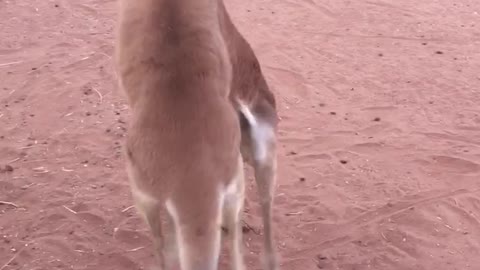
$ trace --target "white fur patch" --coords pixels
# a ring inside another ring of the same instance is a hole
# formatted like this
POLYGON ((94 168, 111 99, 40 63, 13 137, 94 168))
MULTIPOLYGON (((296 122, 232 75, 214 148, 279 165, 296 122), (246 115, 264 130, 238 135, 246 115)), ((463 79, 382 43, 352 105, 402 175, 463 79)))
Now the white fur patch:
POLYGON ((249 123, 251 128, 251 138, 255 144, 253 156, 256 161, 261 162, 265 161, 267 158, 267 154, 268 144, 273 140, 275 136, 273 127, 269 124, 257 118, 246 104, 238 100, 240 106, 240 110, 245 117, 249 123))
POLYGON ((184 245, 185 242, 182 236, 181 231, 179 227, 179 217, 176 208, 173 203, 169 198, 165 203, 165 209, 166 207, 168 213, 172 219, 174 224, 174 228, 177 244, 177 251, 181 269, 185 269, 186 266, 185 266, 187 262, 185 261, 187 254, 186 256, 186 251, 184 245))
POLYGON ((238 102, 240 106, 240 110, 247 120, 251 126, 256 126, 257 124, 256 118, 255 117, 248 106, 244 103, 242 101, 238 101, 238 102))
POLYGON ((254 154, 254 158, 258 161, 265 161, 267 158, 267 151, 268 145, 274 137, 274 133, 273 128, 269 125, 263 122, 261 122, 253 129, 252 130, 252 137, 254 140, 256 144, 255 152, 254 154))
MULTIPOLYGON (((196 248, 187 246, 188 244, 185 239, 182 229, 182 225, 179 218, 179 213, 172 200, 168 199, 165 203, 165 206, 174 223, 176 239, 177 239, 177 248, 181 269, 191 269, 191 260, 189 251, 196 248)), ((213 238, 206 240, 215 242, 213 248, 209 254, 207 250, 205 254, 207 256, 213 256, 207 259, 212 261, 212 265, 217 265, 220 252, 220 243, 221 245, 220 237, 221 237, 219 229, 218 233, 213 236, 213 238)), ((222 220, 222 213, 224 197, 224 193, 222 191, 219 195, 219 202, 217 206, 218 207, 217 211, 216 222, 220 228, 222 220)), ((187 225, 192 226, 192 223, 187 225)))

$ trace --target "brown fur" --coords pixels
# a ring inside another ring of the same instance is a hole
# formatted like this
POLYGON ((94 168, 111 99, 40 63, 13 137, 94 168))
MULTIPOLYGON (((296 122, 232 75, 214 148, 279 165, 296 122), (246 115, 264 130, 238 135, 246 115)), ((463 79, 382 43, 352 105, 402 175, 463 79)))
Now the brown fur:
POLYGON ((275 141, 268 142, 268 162, 251 161, 254 149, 249 133, 250 126, 244 122, 240 128, 238 99, 250 107, 255 116, 276 128, 275 100, 267 85, 253 51, 233 25, 221 0, 120 0, 120 11, 116 47, 116 64, 121 86, 126 93, 132 112, 132 116, 126 143, 127 165, 133 195, 139 210, 152 230, 156 251, 165 270, 173 267, 174 251, 172 246, 180 242, 179 250, 183 269, 214 270, 218 256, 217 243, 220 227, 222 211, 232 235, 236 269, 242 269, 240 246, 239 219, 243 197, 243 164, 239 162, 241 143, 243 156, 254 165, 260 194, 265 198, 262 203, 266 234, 266 250, 269 269, 274 269, 271 217, 275 164, 275 141), (225 190, 233 186, 235 194, 227 194, 225 190))
MULTIPOLYGON (((232 22, 223 2, 224 1, 220 1, 221 9, 219 21, 220 21, 222 32, 225 38, 232 65, 232 75, 231 102, 238 110, 237 101, 240 100, 249 105, 256 117, 272 126, 276 132, 278 122, 278 118, 276 108, 276 101, 273 94, 270 90, 262 72, 260 64, 251 47, 232 22)), ((264 227, 264 233, 265 259, 266 269, 272 270, 278 268, 274 245, 272 219, 272 209, 275 180, 276 164, 276 139, 269 142, 267 161, 263 163, 255 161, 252 157, 255 148, 250 135, 250 126, 245 122, 241 115, 241 130, 242 134, 241 141, 241 148, 244 159, 254 167, 256 180, 258 188, 258 192, 261 199, 262 215, 264 227)))

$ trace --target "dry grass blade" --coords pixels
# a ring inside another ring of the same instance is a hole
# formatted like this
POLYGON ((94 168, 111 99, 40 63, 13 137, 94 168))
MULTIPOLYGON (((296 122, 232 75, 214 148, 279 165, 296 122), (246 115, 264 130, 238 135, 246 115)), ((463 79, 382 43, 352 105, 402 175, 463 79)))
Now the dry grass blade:
POLYGON ((8 66, 21 63, 24 61, 13 61, 15 62, 2 63, 1 62, 0 67, 8 66))
POLYGON ((67 172, 72 172, 75 170, 71 169, 68 169, 64 167, 62 167, 62 171, 67 172))
POLYGON ((143 247, 139 247, 132 249, 126 251, 128 252, 133 252, 146 248, 142 246, 143 247))
POLYGON ((16 158, 12 160, 7 162, 7 164, 10 164, 15 162, 21 159, 22 158, 16 158))
POLYGON ((62 206, 68 211, 74 214, 77 214, 77 212, 68 207, 64 205, 62 206))
POLYGON ((102 103, 103 101, 103 96, 99 90, 98 90, 94 87, 91 88, 98 94, 98 95, 100 99, 99 103, 102 103))
POLYGON ((4 201, 0 201, 0 205, 7 205, 12 206, 16 208, 20 208, 19 207, 17 204, 10 202, 4 201))
POLYGON ((1 267, 0 266, 0 270, 2 270, 9 266, 11 262, 12 263, 19 255, 20 254, 21 254, 26 247, 28 247, 29 243, 30 244, 34 242, 29 242, 25 244, 24 247, 23 247, 10 259, 1 267))
POLYGON ((242 231, 245 232, 251 231, 257 235, 260 235, 260 232, 245 221, 242 221, 243 225, 242 226, 242 231))
POLYGON ((133 204, 132 206, 130 206, 126 208, 121 211, 122 213, 126 212, 135 207, 133 204))
POLYGON ((19 252, 17 252, 14 256, 1 267, 0 270, 2 270, 8 266, 9 266, 10 263, 14 261, 16 257, 21 253, 19 252))

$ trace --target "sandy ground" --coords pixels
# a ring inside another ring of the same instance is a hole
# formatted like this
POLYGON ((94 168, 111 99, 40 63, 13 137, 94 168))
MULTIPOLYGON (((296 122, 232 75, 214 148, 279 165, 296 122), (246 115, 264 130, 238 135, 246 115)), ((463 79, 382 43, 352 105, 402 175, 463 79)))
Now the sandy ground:
MULTIPOLYGON (((373 0, 369 1, 329 0, 228 0, 227 5, 236 23, 255 49, 278 100, 281 122, 278 184, 275 209, 278 244, 283 270, 333 269, 358 270, 368 269, 429 270, 480 269, 480 53, 480 2, 472 0, 453 1, 445 0, 373 0)), ((133 208, 121 154, 121 146, 129 113, 122 94, 116 90, 112 61, 115 0, 5 0, 0 2, 0 200, 0 270, 80 269, 125 270, 149 268, 153 262, 149 233, 133 208)), ((253 228, 245 234, 246 258, 250 269, 260 269, 261 227, 255 184, 249 179, 245 221, 253 228)), ((222 269, 227 269, 227 258, 222 256, 222 269)))

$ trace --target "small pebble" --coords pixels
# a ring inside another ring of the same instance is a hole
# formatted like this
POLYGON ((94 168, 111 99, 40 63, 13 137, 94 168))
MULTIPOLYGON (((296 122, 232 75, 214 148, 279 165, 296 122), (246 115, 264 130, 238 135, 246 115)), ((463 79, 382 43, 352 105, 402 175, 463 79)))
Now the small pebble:
POLYGON ((3 172, 13 172, 14 170, 14 168, 10 165, 5 165, 2 169, 0 166, 0 173, 3 172))

